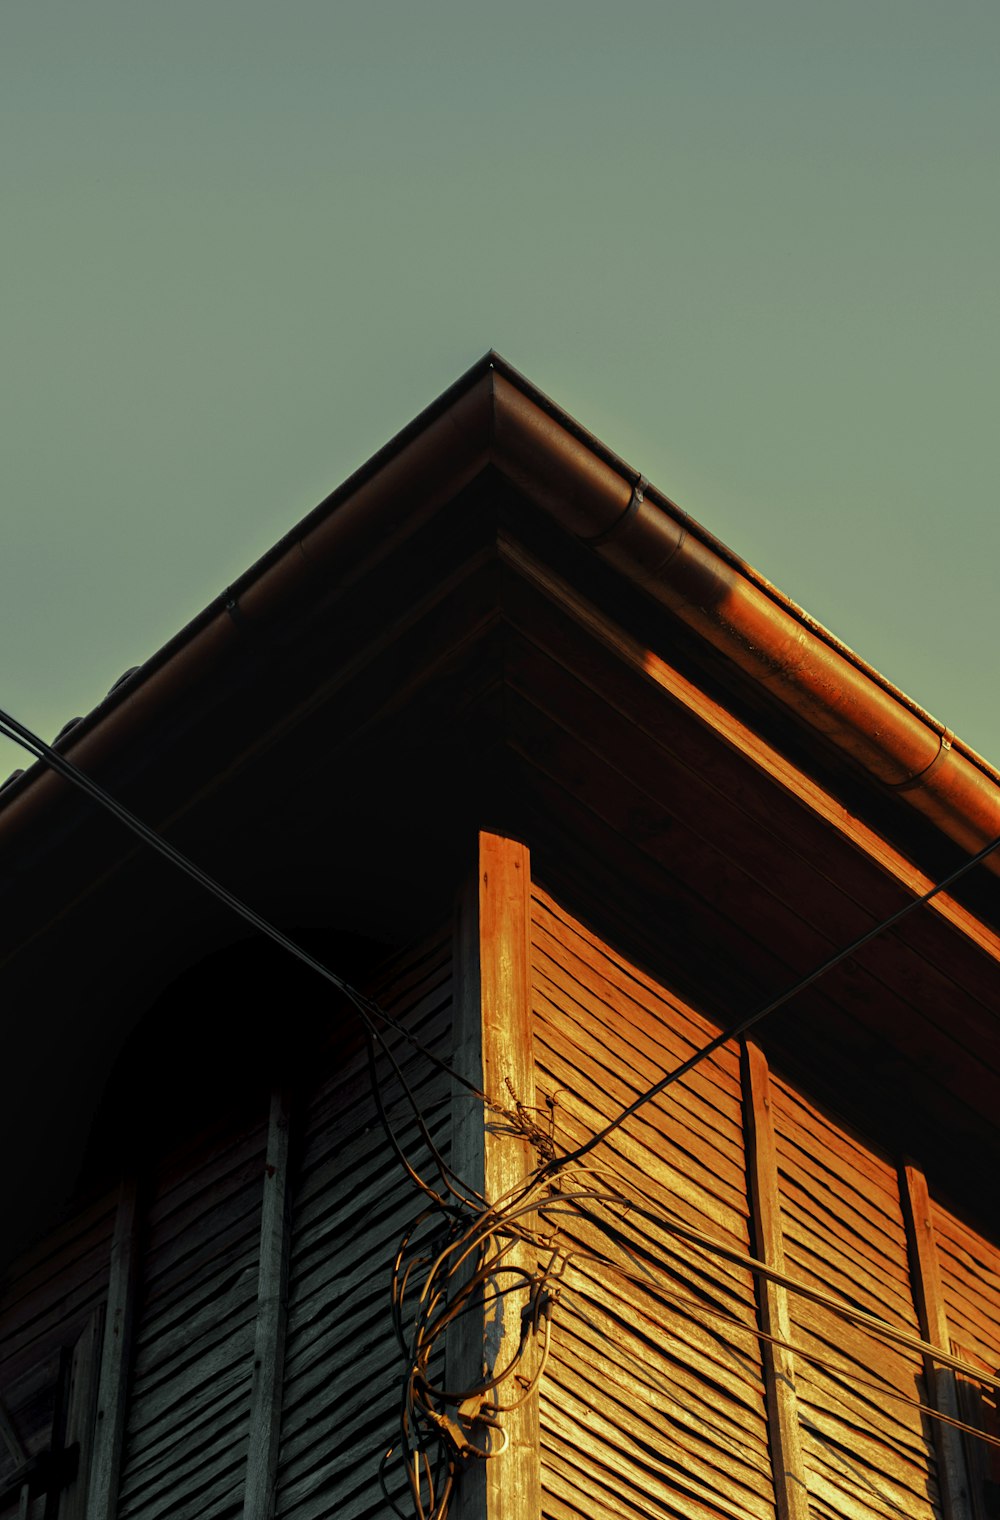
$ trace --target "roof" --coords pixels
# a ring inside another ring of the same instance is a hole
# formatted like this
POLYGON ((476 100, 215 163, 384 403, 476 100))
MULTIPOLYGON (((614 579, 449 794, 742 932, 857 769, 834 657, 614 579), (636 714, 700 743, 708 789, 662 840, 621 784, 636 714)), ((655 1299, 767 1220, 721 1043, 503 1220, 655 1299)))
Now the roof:
MULTIPOLYGON (((93 711, 63 732, 63 748, 84 764, 116 742, 132 720, 181 684, 191 663, 224 656, 218 645, 233 641, 230 623, 247 628, 276 616, 324 570, 359 574, 368 558, 385 547, 387 537, 414 530, 420 513, 491 463, 584 544, 698 631, 802 722, 824 736, 882 786, 893 789, 965 848, 976 849, 1000 833, 1000 773, 782 593, 491 351, 148 660, 124 676, 93 711)), ((0 826, 43 777, 37 766, 0 792, 0 826)))
MULTIPOLYGON (((529 839, 543 881, 567 884, 581 909, 653 968, 685 980, 684 993, 724 1024, 932 885, 1000 830, 1000 777, 975 755, 491 352, 60 740, 59 749, 234 890, 283 923, 399 942, 448 905, 475 827, 499 827, 529 839)), ((186 968, 234 941, 233 926, 50 773, 36 765, 0 793, 0 847, 7 870, 0 963, 8 1011, 0 1028, 12 1081, 0 1110, 21 1154, 36 1155, 33 1186, 52 1195, 68 1184, 67 1133, 85 1134, 122 1041, 186 968)), ((767 1032, 778 1062, 853 1118, 877 1111, 888 1144, 915 1150, 936 1125, 948 1134, 924 1166, 947 1181, 999 1143, 994 1114, 1000 950, 1000 862, 990 861, 798 1001, 767 1032)), ((234 1041, 265 1016, 248 1003, 237 956, 210 980, 220 1019, 234 1041)))

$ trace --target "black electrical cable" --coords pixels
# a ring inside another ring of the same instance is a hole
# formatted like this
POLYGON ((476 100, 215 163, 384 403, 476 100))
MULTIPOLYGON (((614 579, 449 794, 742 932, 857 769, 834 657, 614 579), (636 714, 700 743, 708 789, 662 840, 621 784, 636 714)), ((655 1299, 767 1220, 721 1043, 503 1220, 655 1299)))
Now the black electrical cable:
POLYGON ((547 1170, 550 1175, 579 1160, 603 1142, 630 1117, 730 1041, 739 1038, 871 941, 889 930, 915 910, 925 905, 979 864, 1000 846, 999 835, 974 855, 919 897, 912 900, 864 933, 761 1008, 720 1033, 654 1084, 575 1150, 548 1163, 547 1170))
MULTIPOLYGON (((447 1188, 463 1199, 470 1190, 445 1162, 430 1137, 419 1108, 395 1056, 381 1032, 380 1023, 397 1033, 438 1069, 465 1087, 476 1100, 487 1101, 484 1093, 435 1054, 388 1013, 229 890, 132 813, 87 774, 0 707, 0 732, 39 758, 119 820, 129 830, 232 911, 337 989, 355 1008, 361 1016, 369 1042, 377 1041, 382 1047, 413 1110, 423 1138, 447 1188)), ((433 1194, 433 1189, 423 1182, 402 1155, 376 1093, 388 1138, 409 1174, 425 1192, 433 1194)))
MULTIPOLYGON (((0 731, 37 756, 114 814, 123 824, 243 918, 341 991, 367 1019, 379 1019, 404 1037, 440 1070, 464 1086, 476 1098, 488 1104, 488 1096, 418 1041, 384 1011, 224 887, 125 808, 82 771, 0 707, 0 731)), ((959 880, 1000 846, 999 835, 944 878, 851 942, 764 1006, 721 1032, 654 1084, 576 1150, 550 1160, 540 1175, 551 1175, 580 1160, 644 1106, 727 1043, 742 1036, 849 957, 959 880)))
MULTIPOLYGON (((627 1255, 643 1265, 651 1256, 607 1220, 598 1220, 586 1204, 622 1206, 653 1223, 655 1217, 635 1199, 591 1185, 576 1192, 552 1181, 610 1136, 626 1120, 730 1040, 738 1038, 857 951, 958 880, 1000 846, 1000 836, 927 891, 854 940, 776 998, 705 1044, 572 1152, 556 1155, 552 1135, 545 1136, 519 1102, 507 1115, 517 1131, 533 1141, 541 1160, 531 1177, 492 1204, 461 1182, 435 1147, 416 1098, 382 1029, 391 1029, 476 1098, 496 1111, 496 1105, 387 1013, 220 884, 121 805, 65 757, 0 708, 0 731, 33 753, 111 813, 131 831, 251 925, 333 985, 360 1012, 365 1028, 377 1105, 389 1141, 407 1173, 449 1222, 431 1257, 421 1251, 403 1265, 411 1236, 404 1239, 393 1274, 393 1320, 409 1366, 404 1385, 401 1443, 411 1496, 419 1518, 441 1520, 461 1459, 497 1455, 490 1436, 482 1449, 471 1440, 472 1426, 500 1429, 495 1415, 509 1406, 488 1403, 519 1366, 530 1338, 544 1328, 544 1347, 540 1363, 517 1402, 529 1396, 541 1378, 548 1353, 548 1317, 566 1267, 576 1256, 638 1280, 620 1265, 576 1247, 567 1253, 526 1223, 533 1214, 553 1225, 552 1214, 569 1211, 587 1218, 627 1255), (492 1281, 494 1299, 527 1289, 531 1300, 523 1311, 520 1343, 511 1363, 466 1391, 436 1388, 430 1375, 430 1357, 442 1331, 482 1299, 492 1281), (450 1203, 421 1178, 396 1140, 382 1100, 375 1058, 375 1043, 380 1044, 400 1083, 446 1188, 458 1202, 450 1203), (428 1268, 411 1339, 403 1333, 403 1302, 412 1273, 428 1268), (548 1269, 534 1273, 504 1259, 519 1242, 552 1251, 548 1269), (455 1297, 456 1277, 472 1254, 472 1269, 455 1297), (451 1407, 462 1417, 462 1427, 442 1411, 451 1407), (510 1287, 496 1288, 497 1277, 512 1278, 510 1287)), ((847 1315, 892 1340, 906 1342, 946 1365, 966 1367, 938 1350, 856 1311, 847 1315)), ((658 1215, 656 1224, 731 1259, 733 1253, 658 1215)), ((740 1259, 752 1271, 784 1281, 793 1292, 806 1290, 750 1258, 740 1259)), ((395 1512, 401 1515, 384 1482, 389 1450, 378 1473, 385 1497, 395 1512)))
POLYGON ((350 1000, 362 1015, 380 1021, 403 1037, 438 1068, 457 1080, 475 1097, 484 1100, 485 1094, 424 1046, 389 1014, 230 891, 122 805, 73 763, 0 707, 0 732, 34 754, 101 805, 141 839, 247 922, 330 983, 350 1000))
MULTIPOLYGON (((831 1376, 850 1389, 862 1389, 890 1399, 979 1440, 987 1445, 1000 1448, 1000 1438, 918 1400, 896 1388, 881 1374, 877 1382, 860 1376, 853 1368, 836 1364, 812 1349, 804 1349, 800 1344, 765 1331, 724 1311, 683 1294, 657 1287, 658 1298, 688 1311, 692 1320, 701 1314, 772 1346, 790 1353, 831 1376)), ((632 1355, 617 1340, 611 1343, 615 1354, 631 1361, 637 1375, 652 1383, 658 1392, 676 1397, 676 1389, 660 1380, 650 1364, 632 1355)), ((569 1285, 570 1289, 563 1301, 570 1316, 574 1316, 604 1339, 608 1339, 591 1318, 575 1305, 574 1298, 584 1296, 569 1285)), ((594 1257, 593 1263, 625 1277, 614 1264, 594 1257)), ((580 1259, 589 1260, 581 1251, 580 1259)))
MULTIPOLYGON (((393 1272, 394 1323, 406 1363, 399 1442, 385 1454, 379 1475, 388 1504, 406 1520, 385 1486, 389 1462, 400 1456, 418 1520, 443 1520, 456 1474, 469 1460, 499 1457, 505 1446, 494 1442, 494 1432, 504 1433, 498 1418, 532 1396, 544 1374, 549 1355, 551 1310, 567 1292, 572 1314, 574 1300, 587 1292, 569 1281, 566 1272, 604 1271, 686 1311, 697 1322, 701 1316, 792 1352, 864 1396, 879 1394, 976 1438, 983 1432, 897 1389, 763 1331, 729 1309, 669 1286, 675 1274, 649 1245, 625 1233, 624 1219, 656 1226, 684 1239, 697 1253, 737 1264, 827 1307, 880 1338, 957 1370, 988 1387, 1000 1386, 996 1380, 934 1346, 814 1287, 800 1283, 648 1206, 643 1192, 609 1190, 605 1173, 583 1168, 544 1180, 540 1168, 484 1210, 470 1210, 464 1232, 454 1219, 446 1236, 436 1235, 425 1243, 413 1238, 433 1213, 426 1212, 402 1241, 393 1272), (431 1371, 443 1335, 467 1313, 498 1322, 498 1304, 510 1296, 524 1297, 516 1348, 464 1388, 440 1384, 431 1371), (595 1226, 603 1238, 597 1250, 566 1231, 557 1219, 562 1214, 595 1226), (529 1261, 547 1253, 548 1265, 521 1263, 510 1255, 522 1245, 529 1249, 529 1261), (528 1375, 523 1370, 528 1347, 535 1344, 537 1365, 528 1375), (621 1221, 599 1217, 594 1211, 609 1207, 624 1214, 621 1221), (607 1255, 608 1243, 631 1260, 631 1267, 607 1255), (416 1308, 407 1315, 405 1301, 418 1295, 414 1280, 423 1285, 416 1308), (512 1400, 503 1399, 500 1388, 513 1382, 518 1388, 512 1400)), ((510 1117, 526 1120, 527 1109, 510 1117)), ((630 1355, 616 1340, 617 1353, 630 1355)), ((647 1365, 642 1375, 656 1378, 647 1365)))

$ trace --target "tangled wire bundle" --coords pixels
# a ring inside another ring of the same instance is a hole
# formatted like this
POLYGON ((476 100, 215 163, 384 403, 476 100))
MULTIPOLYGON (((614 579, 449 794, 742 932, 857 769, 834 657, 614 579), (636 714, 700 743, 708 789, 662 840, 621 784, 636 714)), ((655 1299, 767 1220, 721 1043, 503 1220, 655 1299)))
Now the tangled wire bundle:
MULTIPOLYGON (((579 1164, 635 1114, 729 1041, 737 1040, 862 948, 943 892, 1000 847, 1000 838, 993 839, 934 885, 870 928, 774 998, 714 1037, 661 1077, 571 1152, 556 1155, 552 1106, 548 1133, 511 1091, 512 1107, 497 1106, 374 1002, 225 887, 122 805, 66 757, 0 708, 0 731, 42 760, 233 913, 338 990, 358 1012, 365 1032, 376 1104, 388 1141, 407 1174, 429 1203, 402 1243, 393 1275, 393 1319, 407 1364, 403 1391, 400 1446, 417 1520, 444 1520, 459 1464, 499 1456, 507 1442, 499 1417, 529 1400, 542 1377, 548 1355, 551 1315, 572 1264, 585 1261, 647 1285, 655 1279, 661 1296, 745 1331, 750 1328, 726 1309, 670 1290, 661 1257, 619 1227, 623 1214, 682 1238, 701 1256, 725 1259, 762 1278, 773 1280, 878 1336, 997 1394, 1000 1378, 819 1288, 799 1281, 678 1221, 629 1184, 623 1192, 614 1173, 579 1164), (491 1204, 453 1172, 436 1147, 388 1036, 393 1033, 535 1147, 540 1161, 530 1176, 504 1197, 491 1204), (385 1110, 377 1066, 379 1053, 398 1081, 441 1180, 440 1189, 422 1178, 402 1150, 385 1110), (443 1333, 466 1322, 468 1345, 477 1347, 478 1371, 457 1390, 441 1383, 443 1333), (602 1249, 593 1251, 562 1234, 558 1216, 567 1212, 598 1227, 602 1249)), ((847 1369, 850 1380, 995 1448, 1000 1438, 906 1394, 883 1378, 876 1382, 847 1369)), ((755 1335, 843 1378, 845 1369, 805 1348, 753 1327, 755 1335)), ((395 1447, 384 1458, 380 1474, 386 1499, 401 1520, 408 1520, 386 1490, 385 1471, 395 1447)))
POLYGON ((404 1237, 394 1263, 391 1296, 394 1329, 405 1360, 399 1442, 384 1455, 379 1473, 385 1500, 401 1520, 444 1520, 460 1469, 502 1455, 509 1441, 500 1417, 521 1407, 536 1391, 548 1361, 552 1318, 569 1266, 582 1259, 607 1266, 604 1252, 592 1252, 562 1233, 560 1215, 584 1216, 633 1263, 638 1276, 650 1276, 633 1244, 626 1242, 613 1216, 635 1209, 608 1174, 580 1166, 561 1169, 572 1155, 557 1156, 553 1132, 554 1106, 550 1102, 548 1129, 538 1124, 539 1113, 514 1100, 512 1108, 490 1105, 494 1131, 527 1139, 537 1152, 538 1164, 523 1183, 492 1204, 478 1197, 445 1196, 422 1184, 431 1201, 404 1237), (387 1474, 393 1458, 404 1463, 413 1512, 401 1510, 389 1490, 387 1474), (469 1375, 452 1387, 448 1378, 455 1372, 469 1375))
MULTIPOLYGON (((545 1369, 549 1347, 551 1312, 558 1295, 564 1257, 537 1229, 539 1200, 546 1190, 536 1174, 492 1205, 468 1188, 463 1195, 451 1184, 443 1196, 420 1179, 429 1203, 402 1240, 394 1264, 391 1293, 393 1327, 405 1360, 399 1443, 385 1454, 379 1472, 385 1499, 401 1520, 411 1520, 390 1495, 385 1475, 393 1457, 403 1461, 416 1520, 443 1520, 460 1467, 501 1455, 509 1441, 499 1417, 518 1408, 532 1396, 545 1369), (465 1373, 459 1386, 448 1387, 448 1376, 465 1373)), ((533 1140, 547 1157, 551 1143, 519 1103, 510 1110, 489 1105, 502 1128, 533 1140)))
MULTIPOLYGON (((461 1196, 446 1163, 436 1157, 450 1185, 440 1194, 420 1179, 430 1202, 403 1239, 393 1267, 392 1322, 407 1365, 402 1388, 399 1442, 383 1457, 379 1479, 388 1505, 403 1520, 446 1520, 456 1478, 463 1468, 501 1456, 509 1442, 501 1420, 533 1396, 546 1369, 554 1311, 566 1289, 577 1290, 573 1268, 595 1268, 653 1291, 661 1300, 782 1348, 859 1386, 998 1448, 1000 1440, 901 1391, 884 1378, 866 1378, 744 1320, 703 1295, 677 1291, 677 1280, 656 1242, 666 1234, 683 1243, 689 1267, 722 1261, 780 1283, 789 1291, 820 1304, 885 1341, 918 1352, 1000 1391, 1000 1382, 908 1332, 891 1325, 816 1286, 797 1281, 675 1217, 610 1167, 581 1165, 580 1150, 560 1152, 555 1145, 553 1104, 547 1131, 538 1124, 537 1112, 515 1101, 511 1109, 489 1104, 493 1130, 531 1141, 539 1160, 523 1183, 492 1204, 479 1196, 461 1196), (393 1458, 404 1463, 412 1510, 403 1511, 389 1492, 387 1474, 393 1458), (582 1224, 592 1244, 579 1238, 582 1224)), ((653 1387, 659 1382, 654 1368, 643 1364, 642 1376, 653 1387)))

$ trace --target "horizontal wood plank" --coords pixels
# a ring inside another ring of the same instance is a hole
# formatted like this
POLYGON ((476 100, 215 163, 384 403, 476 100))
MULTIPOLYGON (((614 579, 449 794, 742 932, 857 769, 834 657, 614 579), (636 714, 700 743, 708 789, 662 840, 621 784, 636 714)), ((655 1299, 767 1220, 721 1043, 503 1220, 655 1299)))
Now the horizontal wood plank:
MULTIPOLYGON (((641 1212, 601 1205, 550 1214, 568 1251, 573 1241, 608 1264, 573 1262, 553 1321, 553 1350, 542 1388, 543 1505, 571 1513, 580 1493, 605 1496, 585 1509, 591 1520, 634 1512, 647 1516, 771 1517, 775 1514, 752 1275, 745 1269, 669 1233, 675 1217, 746 1256, 750 1252, 738 1051, 724 1049, 614 1132, 586 1165, 614 1173, 604 1186, 641 1202, 641 1212), (618 1248, 601 1223, 602 1211, 618 1236, 631 1243, 650 1275, 647 1286, 629 1258, 625 1278, 614 1267, 618 1248), (742 1328, 699 1314, 701 1303, 744 1322, 742 1328)), ((539 1094, 553 1098, 557 1141, 571 1150, 717 1032, 709 1022, 599 939, 550 896, 536 888, 534 904, 534 1036, 539 1094)))

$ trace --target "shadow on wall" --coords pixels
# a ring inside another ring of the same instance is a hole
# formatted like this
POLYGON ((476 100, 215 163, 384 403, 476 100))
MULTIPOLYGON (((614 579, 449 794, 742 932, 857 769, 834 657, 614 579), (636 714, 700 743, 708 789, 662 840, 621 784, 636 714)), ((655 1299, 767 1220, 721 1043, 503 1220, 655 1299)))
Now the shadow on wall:
MULTIPOLYGON (((179 976, 155 1001, 122 1046, 94 1117, 84 1174, 89 1185, 115 1185, 125 1171, 142 1167, 185 1137, 219 1122, 257 1122, 267 1109, 268 1095, 276 1085, 294 1086, 307 1077, 321 1052, 354 1050, 362 1036, 354 1011, 338 993, 277 946, 254 935, 211 954, 179 976)), ((363 983, 369 968, 385 955, 385 947, 365 938, 322 930, 287 928, 288 935, 348 980, 363 983)))

